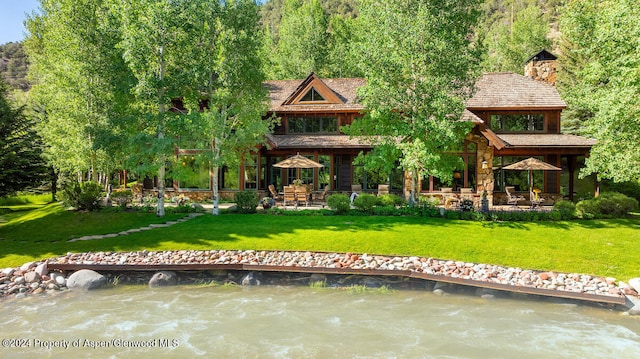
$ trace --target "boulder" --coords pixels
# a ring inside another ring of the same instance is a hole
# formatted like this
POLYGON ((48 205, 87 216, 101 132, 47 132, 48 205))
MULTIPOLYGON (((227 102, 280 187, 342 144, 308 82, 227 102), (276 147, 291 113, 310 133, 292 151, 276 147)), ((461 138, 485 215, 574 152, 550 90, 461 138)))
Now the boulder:
POLYGON ((43 262, 36 267, 35 271, 38 275, 43 276, 48 274, 48 267, 46 262, 43 262))
POLYGON ((252 272, 251 272, 246 275, 242 278, 241 284, 244 286, 259 286, 261 283, 257 275, 256 275, 252 272))
POLYGON ((78 271, 77 271, 70 275, 67 280, 67 287, 71 289, 75 289, 90 290, 98 288, 102 286, 106 283, 106 277, 92 270, 83 269, 78 271))
POLYGON ((33 271, 29 272, 27 272, 24 276, 25 281, 28 283, 33 283, 39 281, 40 281, 41 277, 37 272, 33 271))
POLYGON ((204 207, 201 204, 197 203, 194 203, 190 204, 190 207, 194 209, 199 212, 203 212, 204 211, 204 207))
POLYGON ((177 273, 170 271, 162 271, 155 273, 149 281, 149 287, 156 287, 173 286, 177 284, 178 280, 177 273))
POLYGON ((20 267, 21 272, 22 271, 25 272, 32 268, 36 266, 36 263, 34 262, 28 262, 24 264, 20 267))
POLYGON ((632 287, 637 293, 640 293, 640 278, 632 278, 631 280, 630 278, 628 285, 632 287))
POLYGON ((7 277, 11 277, 14 274, 15 270, 14 268, 5 268, 2 270, 2 274, 7 277))

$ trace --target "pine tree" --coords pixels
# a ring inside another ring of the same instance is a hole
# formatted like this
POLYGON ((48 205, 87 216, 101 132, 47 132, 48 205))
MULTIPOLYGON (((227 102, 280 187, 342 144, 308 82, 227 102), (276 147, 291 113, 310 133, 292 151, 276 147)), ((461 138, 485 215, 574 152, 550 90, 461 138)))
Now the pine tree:
POLYGON ((47 170, 41 155, 41 141, 34 128, 34 123, 23 114, 24 107, 14 108, 7 98, 7 88, 4 82, 0 79, 0 197, 6 197, 26 188, 39 185, 44 178, 47 170))

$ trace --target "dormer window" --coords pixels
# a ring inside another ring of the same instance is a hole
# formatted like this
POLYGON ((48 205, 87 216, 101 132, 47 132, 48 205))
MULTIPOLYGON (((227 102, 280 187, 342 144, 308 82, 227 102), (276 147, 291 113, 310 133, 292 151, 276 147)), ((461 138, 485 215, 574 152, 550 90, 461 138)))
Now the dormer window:
POLYGON ((325 98, 314 88, 312 87, 300 100, 299 102, 326 102, 325 98))

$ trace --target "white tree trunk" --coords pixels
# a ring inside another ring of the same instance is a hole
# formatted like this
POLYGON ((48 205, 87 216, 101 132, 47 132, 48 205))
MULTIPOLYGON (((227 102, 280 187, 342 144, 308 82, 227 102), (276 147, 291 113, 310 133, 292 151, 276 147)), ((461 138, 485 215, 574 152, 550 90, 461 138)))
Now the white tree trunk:
POLYGON ((213 206, 212 211, 212 215, 219 215, 219 194, 218 185, 219 181, 218 172, 219 168, 215 166, 214 166, 212 170, 212 174, 213 178, 212 188, 213 192, 212 197, 213 206))

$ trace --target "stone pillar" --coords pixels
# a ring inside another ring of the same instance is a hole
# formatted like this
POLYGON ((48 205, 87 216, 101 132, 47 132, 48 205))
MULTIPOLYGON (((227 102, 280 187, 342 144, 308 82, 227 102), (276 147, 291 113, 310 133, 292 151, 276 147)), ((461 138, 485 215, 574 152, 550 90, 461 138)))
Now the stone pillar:
POLYGON ((493 162, 493 153, 494 149, 493 146, 489 146, 489 141, 485 137, 473 134, 470 134, 467 138, 467 140, 477 143, 476 164, 476 170, 477 186, 482 186, 487 193, 487 198, 490 206, 492 206, 493 202, 494 178, 492 166, 493 162))

